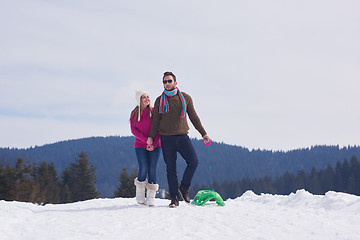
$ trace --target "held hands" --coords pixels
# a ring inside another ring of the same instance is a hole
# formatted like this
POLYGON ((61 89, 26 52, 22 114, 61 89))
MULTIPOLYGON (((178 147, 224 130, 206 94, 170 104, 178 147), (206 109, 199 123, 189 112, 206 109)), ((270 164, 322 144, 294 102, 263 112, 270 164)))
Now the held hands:
POLYGON ((148 139, 146 143, 147 143, 147 145, 146 149, 149 151, 153 151, 154 149, 153 143, 153 139, 150 137, 148 137, 148 139))
POLYGON ((149 151, 153 151, 154 150, 154 146, 152 145, 147 145, 146 149, 149 151))

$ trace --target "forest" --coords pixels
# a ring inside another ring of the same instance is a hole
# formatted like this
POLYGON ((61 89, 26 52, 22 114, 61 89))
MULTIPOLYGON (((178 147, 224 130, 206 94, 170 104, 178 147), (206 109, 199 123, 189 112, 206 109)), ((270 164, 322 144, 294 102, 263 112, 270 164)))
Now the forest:
MULTIPOLYGON (((360 164, 354 155, 349 162, 346 158, 343 162, 337 162, 335 169, 330 165, 325 169, 318 170, 314 167, 308 172, 302 170, 295 174, 287 172, 281 176, 274 178, 267 176, 256 179, 245 178, 237 181, 225 181, 221 183, 215 182, 212 188, 216 191, 225 199, 229 198, 233 199, 240 196, 248 190, 250 190, 257 194, 267 193, 272 194, 288 195, 295 192, 300 189, 304 189, 312 194, 323 195, 329 191, 343 192, 360 196, 360 164)), ((212 190, 211 186, 203 186, 195 185, 191 190, 191 196, 195 196, 196 192, 201 189, 207 189, 212 190)))
POLYGON ((91 199, 98 198, 100 193, 95 188, 96 178, 96 168, 90 163, 86 153, 80 152, 76 160, 64 169, 60 178, 53 163, 48 164, 44 161, 38 166, 31 162, 18 157, 14 169, 9 164, 5 166, 0 165, 0 200, 31 202, 41 204, 54 203, 67 203, 91 199))
MULTIPOLYGON (((96 180, 96 168, 91 164, 87 155, 85 152, 80 152, 76 160, 63 170, 61 176, 58 175, 53 163, 42 162, 39 166, 19 157, 14 168, 9 165, 5 166, 0 166, 0 200, 11 200, 36 203, 44 205, 50 203, 54 204, 61 203, 67 203, 99 198, 99 193, 95 186, 96 180)), ((358 195, 360 196, 360 165, 356 157, 352 156, 350 162, 346 159, 342 162, 337 163, 335 169, 330 165, 325 169, 319 171, 313 167, 310 172, 300 171, 295 175, 287 172, 281 176, 274 179, 270 176, 266 176, 258 179, 245 178, 237 181, 225 181, 221 183, 215 182, 213 186, 205 185, 200 186, 196 183, 190 190, 190 195, 193 199, 198 190, 216 190, 224 199, 233 199, 240 196, 249 189, 257 194, 265 193, 287 195, 299 189, 304 189, 314 194, 324 194, 329 191, 343 192, 358 195)), ((118 188, 113 192, 113 197, 135 197, 135 188, 133 181, 137 174, 137 168, 130 175, 124 167, 118 178, 118 188)))
MULTIPOLYGON (((302 171, 306 173, 311 172, 313 168, 324 171, 330 165, 335 171, 337 163, 351 158, 360 156, 360 147, 356 146, 312 146, 308 148, 296 149, 288 151, 275 151, 256 149, 250 150, 244 147, 232 145, 214 141, 210 146, 205 146, 199 139, 191 139, 198 156, 199 164, 193 179, 193 186, 197 185, 201 186, 210 184, 209 161, 212 168, 211 176, 216 183, 235 182, 245 179, 259 179, 269 177, 275 180, 286 173, 296 175, 302 171)), ((86 153, 91 163, 96 169, 96 181, 95 185, 100 197, 113 197, 119 183, 119 176, 125 167, 131 175, 138 165, 134 149, 134 137, 108 136, 110 137, 94 137, 65 141, 23 149, 13 148, 0 148, 0 164, 5 167, 9 164, 14 169, 18 158, 38 166, 45 162, 49 165, 53 164, 54 168, 62 175, 63 171, 67 168, 78 158, 77 154, 82 152, 86 153)), ((167 188, 165 165, 160 154, 157 171, 157 180, 162 190, 167 188)), ((178 155, 178 173, 182 173, 186 162, 178 155)))

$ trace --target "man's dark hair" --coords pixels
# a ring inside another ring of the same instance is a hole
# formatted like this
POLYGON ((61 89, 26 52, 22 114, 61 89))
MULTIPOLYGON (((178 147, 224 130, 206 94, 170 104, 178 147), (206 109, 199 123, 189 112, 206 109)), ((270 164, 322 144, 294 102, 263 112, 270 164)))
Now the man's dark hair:
POLYGON ((164 80, 164 77, 169 76, 169 75, 173 77, 173 78, 176 83, 176 78, 175 74, 174 74, 171 72, 165 72, 163 76, 163 78, 164 80))

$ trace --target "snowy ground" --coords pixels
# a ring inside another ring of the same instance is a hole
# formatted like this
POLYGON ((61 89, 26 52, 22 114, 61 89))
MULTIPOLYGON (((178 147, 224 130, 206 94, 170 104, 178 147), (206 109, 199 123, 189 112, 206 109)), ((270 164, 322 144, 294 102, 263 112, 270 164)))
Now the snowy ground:
POLYGON ((324 196, 313 195, 303 190, 299 190, 294 194, 286 196, 264 194, 256 196, 251 190, 235 200, 227 200, 224 208, 213 205, 201 207, 181 202, 179 207, 174 209, 168 208, 169 200, 156 199, 157 207, 138 206, 133 198, 129 199, 120 198, 116 199, 99 199, 69 204, 40 206, 28 203, 0 201, 0 240, 37 239, 35 240, 64 239, 86 240, 91 239, 129 239, 133 240, 140 239, 148 240, 153 239, 275 239, 325 239, 360 239, 360 197, 343 193, 329 192, 324 196))

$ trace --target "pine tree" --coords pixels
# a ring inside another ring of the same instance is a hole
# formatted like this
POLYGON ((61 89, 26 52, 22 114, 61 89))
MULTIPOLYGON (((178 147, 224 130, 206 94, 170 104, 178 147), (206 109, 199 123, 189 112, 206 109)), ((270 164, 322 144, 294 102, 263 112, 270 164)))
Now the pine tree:
POLYGON ((276 179, 275 184, 277 189, 277 193, 287 195, 294 191, 295 178, 294 174, 290 173, 287 170, 284 175, 276 179))
POLYGON ((13 182, 10 193, 13 200, 18 201, 22 201, 27 202, 31 201, 32 193, 33 195, 34 188, 31 176, 33 169, 33 168, 30 162, 25 160, 21 158, 18 158, 16 164, 15 168, 13 173, 15 178, 15 182, 13 182))
POLYGON ((96 182, 96 169, 89 161, 88 157, 86 153, 82 151, 78 155, 78 159, 75 160, 75 163, 71 163, 69 167, 64 170, 62 178, 63 179, 62 188, 62 201, 69 201, 69 192, 65 189, 68 188, 71 194, 71 201, 73 202, 87 200, 96 198, 99 196, 99 192, 97 191, 95 186, 96 182))
POLYGON ((15 171, 10 166, 10 164, 7 164, 6 167, 3 167, 3 174, 1 186, 2 186, 1 188, 0 199, 6 200, 8 201, 13 200, 11 188, 15 185, 16 180, 15 175, 15 171))
POLYGON ((351 174, 351 168, 349 163, 347 159, 345 159, 342 165, 342 182, 343 180, 344 187, 342 191, 349 193, 348 191, 349 179, 349 178, 351 174))
POLYGON ((135 169, 133 173, 130 176, 127 172, 127 168, 125 167, 124 166, 122 173, 120 173, 119 178, 119 183, 118 187, 116 191, 114 191, 114 197, 125 197, 130 198, 135 197, 136 193, 136 188, 134 184, 134 179, 136 178, 138 169, 135 169))
POLYGON ((70 190, 69 185, 72 181, 71 179, 70 172, 69 168, 65 168, 62 173, 61 179, 60 196, 60 202, 63 203, 71 203, 72 201, 71 191, 70 190))
POLYGON ((314 166, 313 167, 307 181, 308 183, 308 185, 306 189, 307 190, 312 193, 315 194, 321 194, 321 189, 318 177, 318 173, 314 166))
POLYGON ((335 186, 334 187, 334 182, 335 174, 333 169, 330 164, 329 164, 325 170, 320 172, 319 176, 322 190, 322 194, 324 194, 328 191, 330 190, 334 190, 335 186))
POLYGON ((238 181, 235 182, 234 180, 234 198, 238 197, 239 195, 240 197, 243 192, 241 187, 238 181))
POLYGON ((36 202, 45 204, 48 203, 60 203, 60 184, 56 169, 55 168, 53 163, 52 162, 49 166, 44 160, 40 165, 40 167, 36 168, 35 174, 34 175, 34 179, 36 184, 38 188, 38 193, 36 197, 36 202))
POLYGON ((342 166, 341 162, 337 162, 335 170, 334 188, 335 191, 340 192, 344 191, 345 186, 343 181, 342 166))
MULTIPOLYGON (((216 181, 212 184, 214 184, 214 191, 216 188, 216 190, 219 194, 225 198, 230 198, 231 192, 230 185, 228 181, 228 180, 225 179, 221 185, 216 181)), ((211 191, 211 186, 209 188, 211 191)))
POLYGON ((0 165, 0 200, 6 200, 8 193, 10 188, 7 176, 6 175, 6 171, 4 166, 2 165, 0 165))
POLYGON ((240 192, 240 187, 235 181, 231 181, 229 185, 229 190, 228 195, 229 193, 229 198, 232 198, 233 199, 237 197, 237 194, 239 190, 240 192))
POLYGON ((271 177, 267 176, 262 179, 262 181, 261 188, 264 189, 260 192, 274 194, 276 193, 276 189, 273 181, 271 177))
POLYGON ((350 175, 348 181, 347 192, 351 193, 352 194, 360 195, 360 165, 358 161, 357 160, 356 156, 352 156, 351 160, 350 161, 350 175))
POLYGON ((292 191, 295 192, 300 189, 306 189, 306 183, 305 185, 306 178, 306 174, 304 170, 303 169, 299 171, 295 178, 295 182, 293 183, 294 185, 292 187, 292 191))

